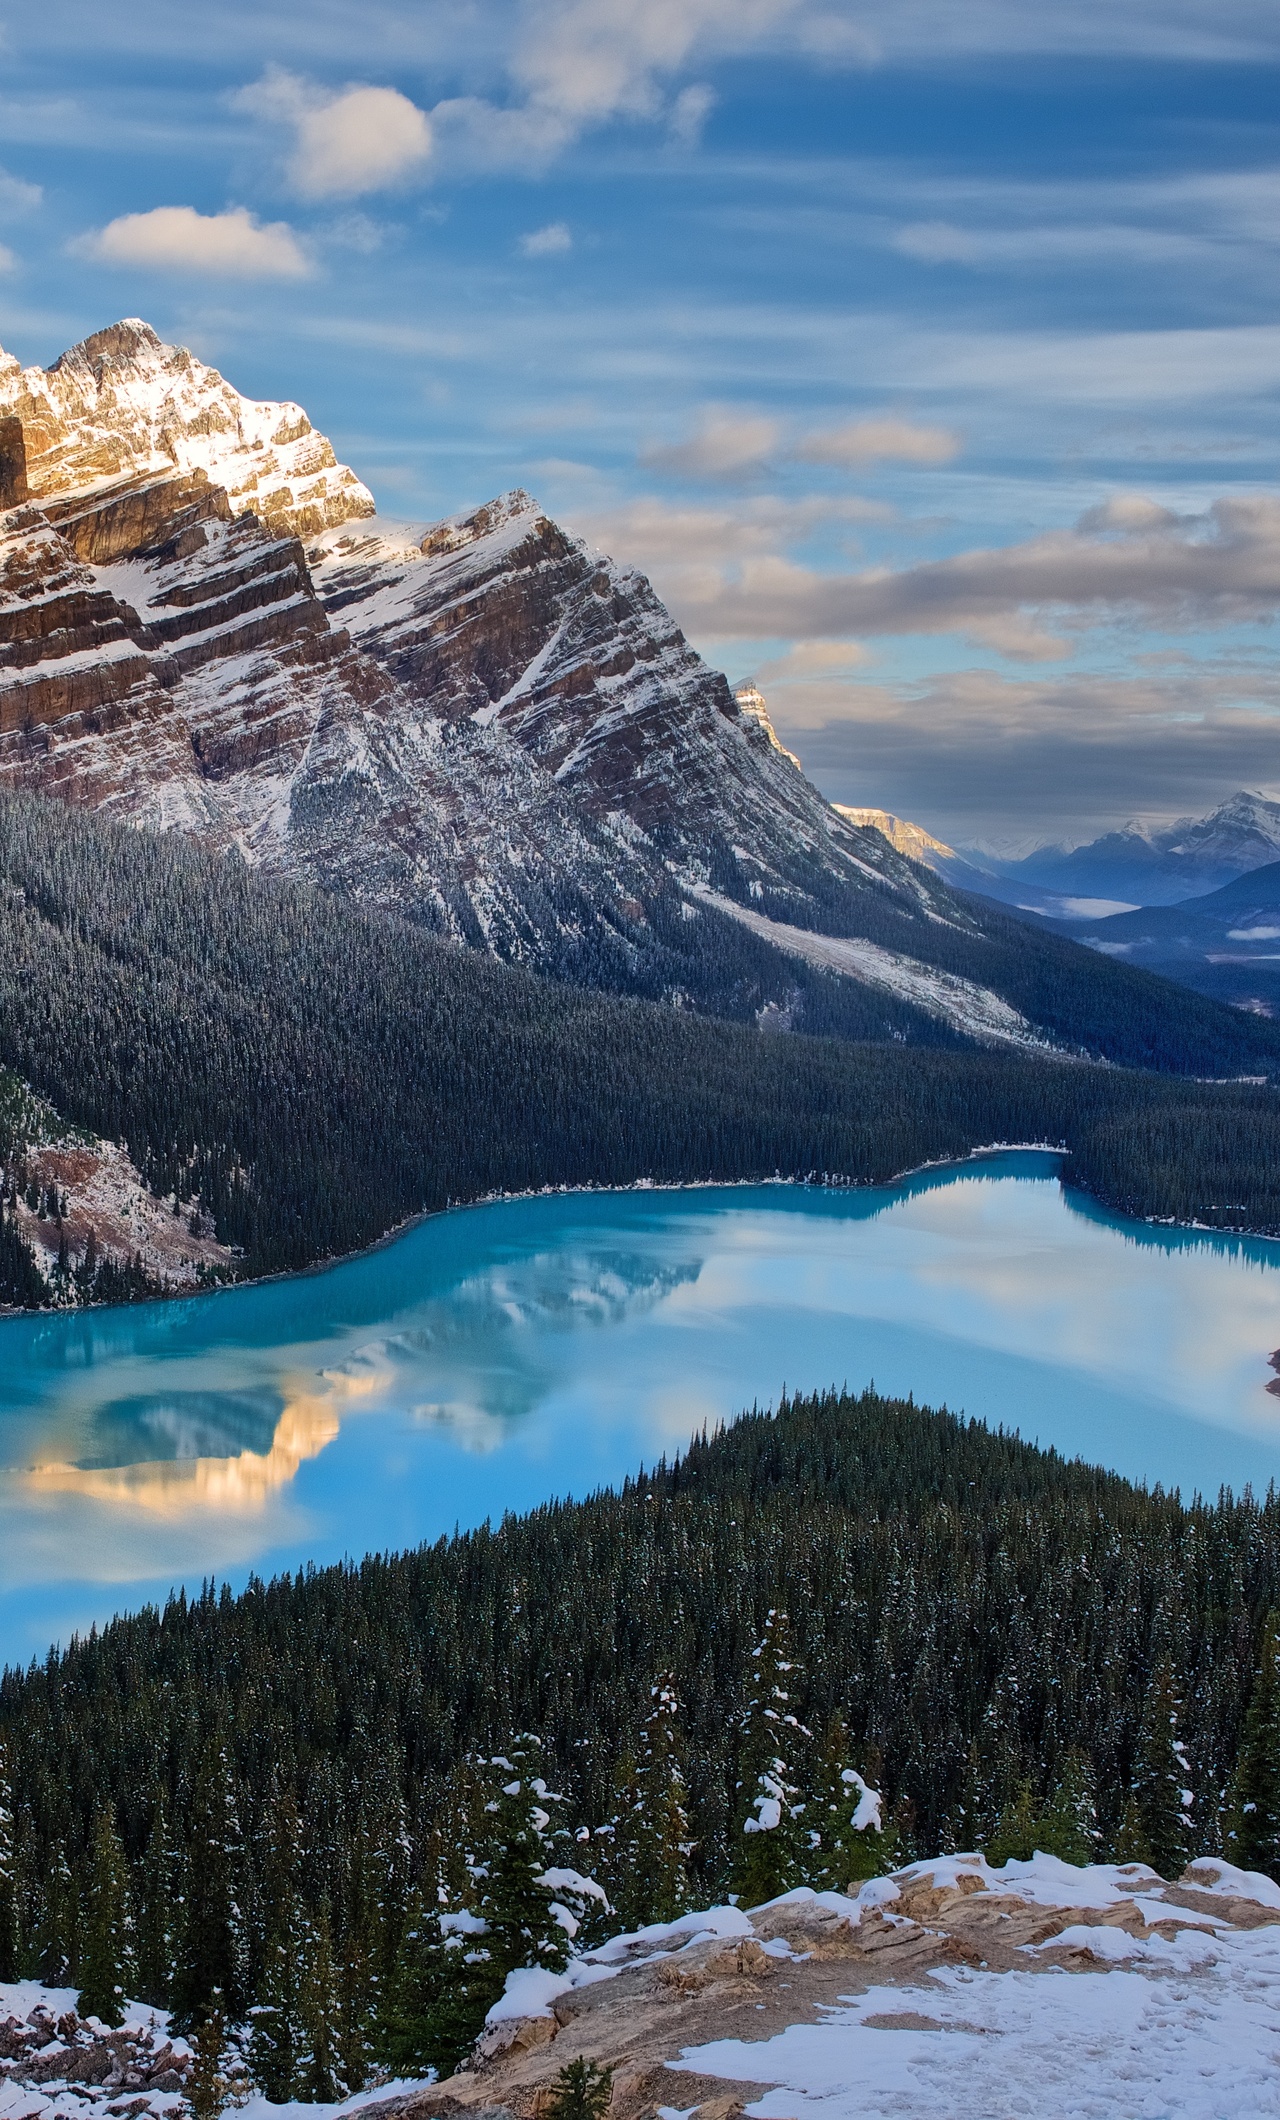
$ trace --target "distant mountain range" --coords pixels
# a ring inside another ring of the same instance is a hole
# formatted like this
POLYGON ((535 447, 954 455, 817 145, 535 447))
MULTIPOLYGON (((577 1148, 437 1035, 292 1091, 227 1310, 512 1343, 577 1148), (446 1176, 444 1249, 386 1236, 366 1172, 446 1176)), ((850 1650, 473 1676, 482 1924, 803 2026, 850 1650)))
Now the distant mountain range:
POLYGON ((1067 924, 1069 932, 1093 948, 1123 962, 1149 969, 1230 1004, 1272 1016, 1280 1016, 1280 860, 1243 875, 1220 889, 1174 906, 1148 907, 1102 919, 1067 924))
POLYGON ((1075 848, 1045 847, 1017 861, 1000 861, 984 854, 943 851, 950 859, 937 862, 939 872, 969 888, 982 888, 968 880, 974 871, 986 874, 988 895, 1016 904, 1024 899, 1034 909, 1071 917, 1062 900, 1094 899, 1134 906, 1166 906, 1216 890, 1239 876, 1280 859, 1280 803, 1256 792, 1239 791, 1202 819, 1183 818, 1166 827, 1152 828, 1136 822, 1075 848), (959 863, 967 870, 962 878, 956 870, 959 863))
POLYGON ((851 822, 875 827, 898 851, 925 865, 957 887, 1006 904, 1036 924, 1068 935, 1116 961, 1145 969, 1239 1008, 1270 1017, 1280 1013, 1280 803, 1242 790, 1201 820, 1185 819, 1156 832, 1134 825, 1068 852, 1046 848, 997 872, 979 865, 987 856, 965 856, 913 823, 876 809, 841 809, 851 822), (1150 902, 1133 906, 1122 895, 1150 891, 1150 902), (1204 887, 1203 878, 1220 878, 1225 869, 1229 880, 1204 887))
POLYGON ((207 365, 134 318, 93 335, 45 370, 0 361, 0 780, 156 830, 181 830, 258 868, 301 878, 462 944, 564 980, 784 1029, 903 1041, 1065 1050, 1200 1072, 1251 1064, 1244 1025, 1189 1019, 1185 1002, 1128 969, 1007 916, 988 901, 1023 890, 932 841, 926 848, 829 804, 778 741, 755 688, 738 694, 694 652, 643 576, 582 544, 518 490, 433 525, 381 523, 371 495, 296 404, 248 401, 207 365))

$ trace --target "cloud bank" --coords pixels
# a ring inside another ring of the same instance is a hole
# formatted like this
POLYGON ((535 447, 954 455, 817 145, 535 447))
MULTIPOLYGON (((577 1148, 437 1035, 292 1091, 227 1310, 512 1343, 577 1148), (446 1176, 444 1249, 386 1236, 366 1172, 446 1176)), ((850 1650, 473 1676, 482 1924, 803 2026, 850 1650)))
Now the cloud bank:
MULTIPOLYGON (((712 510, 668 510, 658 501, 618 519, 620 534, 637 538, 647 549, 627 555, 650 567, 685 625, 710 635, 747 639, 825 639, 960 634, 1015 657, 1049 660, 1070 652, 1071 639, 1046 628, 1120 619, 1150 628, 1174 629, 1270 621, 1280 607, 1280 498, 1255 493, 1218 499, 1206 512, 1182 518, 1141 495, 1120 495, 1088 512, 1072 530, 1051 532, 1007 547, 978 549, 900 569, 880 567, 854 573, 825 572, 799 564, 778 548, 804 517, 804 504, 767 503, 744 521, 712 510)), ((821 499, 809 504, 813 527, 823 519, 821 499)))

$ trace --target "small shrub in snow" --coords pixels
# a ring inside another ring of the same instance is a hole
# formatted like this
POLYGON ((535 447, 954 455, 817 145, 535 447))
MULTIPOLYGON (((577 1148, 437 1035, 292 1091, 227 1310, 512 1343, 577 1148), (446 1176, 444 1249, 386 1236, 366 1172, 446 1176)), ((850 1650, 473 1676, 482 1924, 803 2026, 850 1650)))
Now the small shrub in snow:
POLYGON ((613 2069, 579 2058, 567 2064, 558 2074, 552 2098, 547 2107, 549 2120, 602 2120, 608 2110, 612 2095, 613 2069))

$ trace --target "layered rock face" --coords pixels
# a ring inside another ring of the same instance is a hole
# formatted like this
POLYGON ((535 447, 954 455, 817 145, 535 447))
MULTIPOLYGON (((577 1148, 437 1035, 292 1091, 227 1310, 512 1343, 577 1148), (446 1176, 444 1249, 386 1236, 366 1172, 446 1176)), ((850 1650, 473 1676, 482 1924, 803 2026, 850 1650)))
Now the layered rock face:
POLYGON ((295 405, 249 402, 204 364, 133 320, 92 336, 45 371, 0 359, 0 779, 236 848, 246 860, 308 877, 497 953, 556 970, 596 937, 642 958, 656 899, 703 885, 742 900, 782 891, 803 923, 814 894, 834 884, 897 906, 908 920, 956 916, 943 887, 829 807, 778 743, 758 694, 741 699, 694 653, 644 577, 586 549, 519 491, 446 523, 409 531, 372 521, 373 499, 295 405))

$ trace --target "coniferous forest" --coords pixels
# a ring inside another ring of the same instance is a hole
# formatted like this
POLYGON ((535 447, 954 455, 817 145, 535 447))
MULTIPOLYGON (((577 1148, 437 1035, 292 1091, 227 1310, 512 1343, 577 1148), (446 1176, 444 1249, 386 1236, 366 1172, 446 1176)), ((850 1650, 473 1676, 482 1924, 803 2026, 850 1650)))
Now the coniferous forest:
MULTIPOLYGON (((1109 1043, 1126 1066, 907 1040, 901 1025, 854 1038, 778 1035, 664 1005, 572 990, 444 944, 410 926, 243 868, 173 837, 153 838, 35 798, 0 797, 0 1067, 8 1067, 70 1123, 123 1142, 153 1190, 189 1207, 241 1254, 244 1274, 294 1269, 365 1245, 413 1214, 492 1193, 554 1186, 791 1177, 866 1184, 997 1141, 1040 1141, 1069 1148, 1068 1178, 1130 1213, 1262 1231, 1280 1230, 1280 1094, 1266 1081, 1204 1081, 1205 1075, 1267 1076, 1280 1049, 1277 1028, 1181 993, 1160 1002, 1161 1073, 1141 1072, 1150 1058, 1157 979, 1117 986, 1109 1043)), ((22 1241, 0 1212, 0 1299, 19 1304, 41 1300, 22 1241)), ((9 1199, 23 1186, 21 1101, 0 1097, 0 1154, 9 1199)), ((123 1269, 94 1293, 115 1299, 149 1291, 123 1269)))
POLYGON ((996 1860, 1041 1846, 1070 1860, 1144 1859, 1173 1876, 1193 1854, 1216 1850, 1280 1877, 1280 1505, 1250 1497, 1186 1504, 951 1416, 876 1397, 830 1393, 751 1415, 622 1488, 421 1548, 145 1610, 3 1679, 0 1713, 6 1780, 0 1966, 108 1997, 121 1985, 195 2025, 214 2007, 247 2024, 252 2070, 272 2095, 327 2096, 384 2068, 452 2067, 513 1965, 562 1963, 574 1924, 580 1939, 739 1891, 750 1903, 797 1882, 840 1886, 913 1854, 980 1845, 996 1860), (765 1803, 782 1798, 786 1830, 751 1833, 765 1803), (851 1833, 849 1791, 869 1806, 851 1833))

